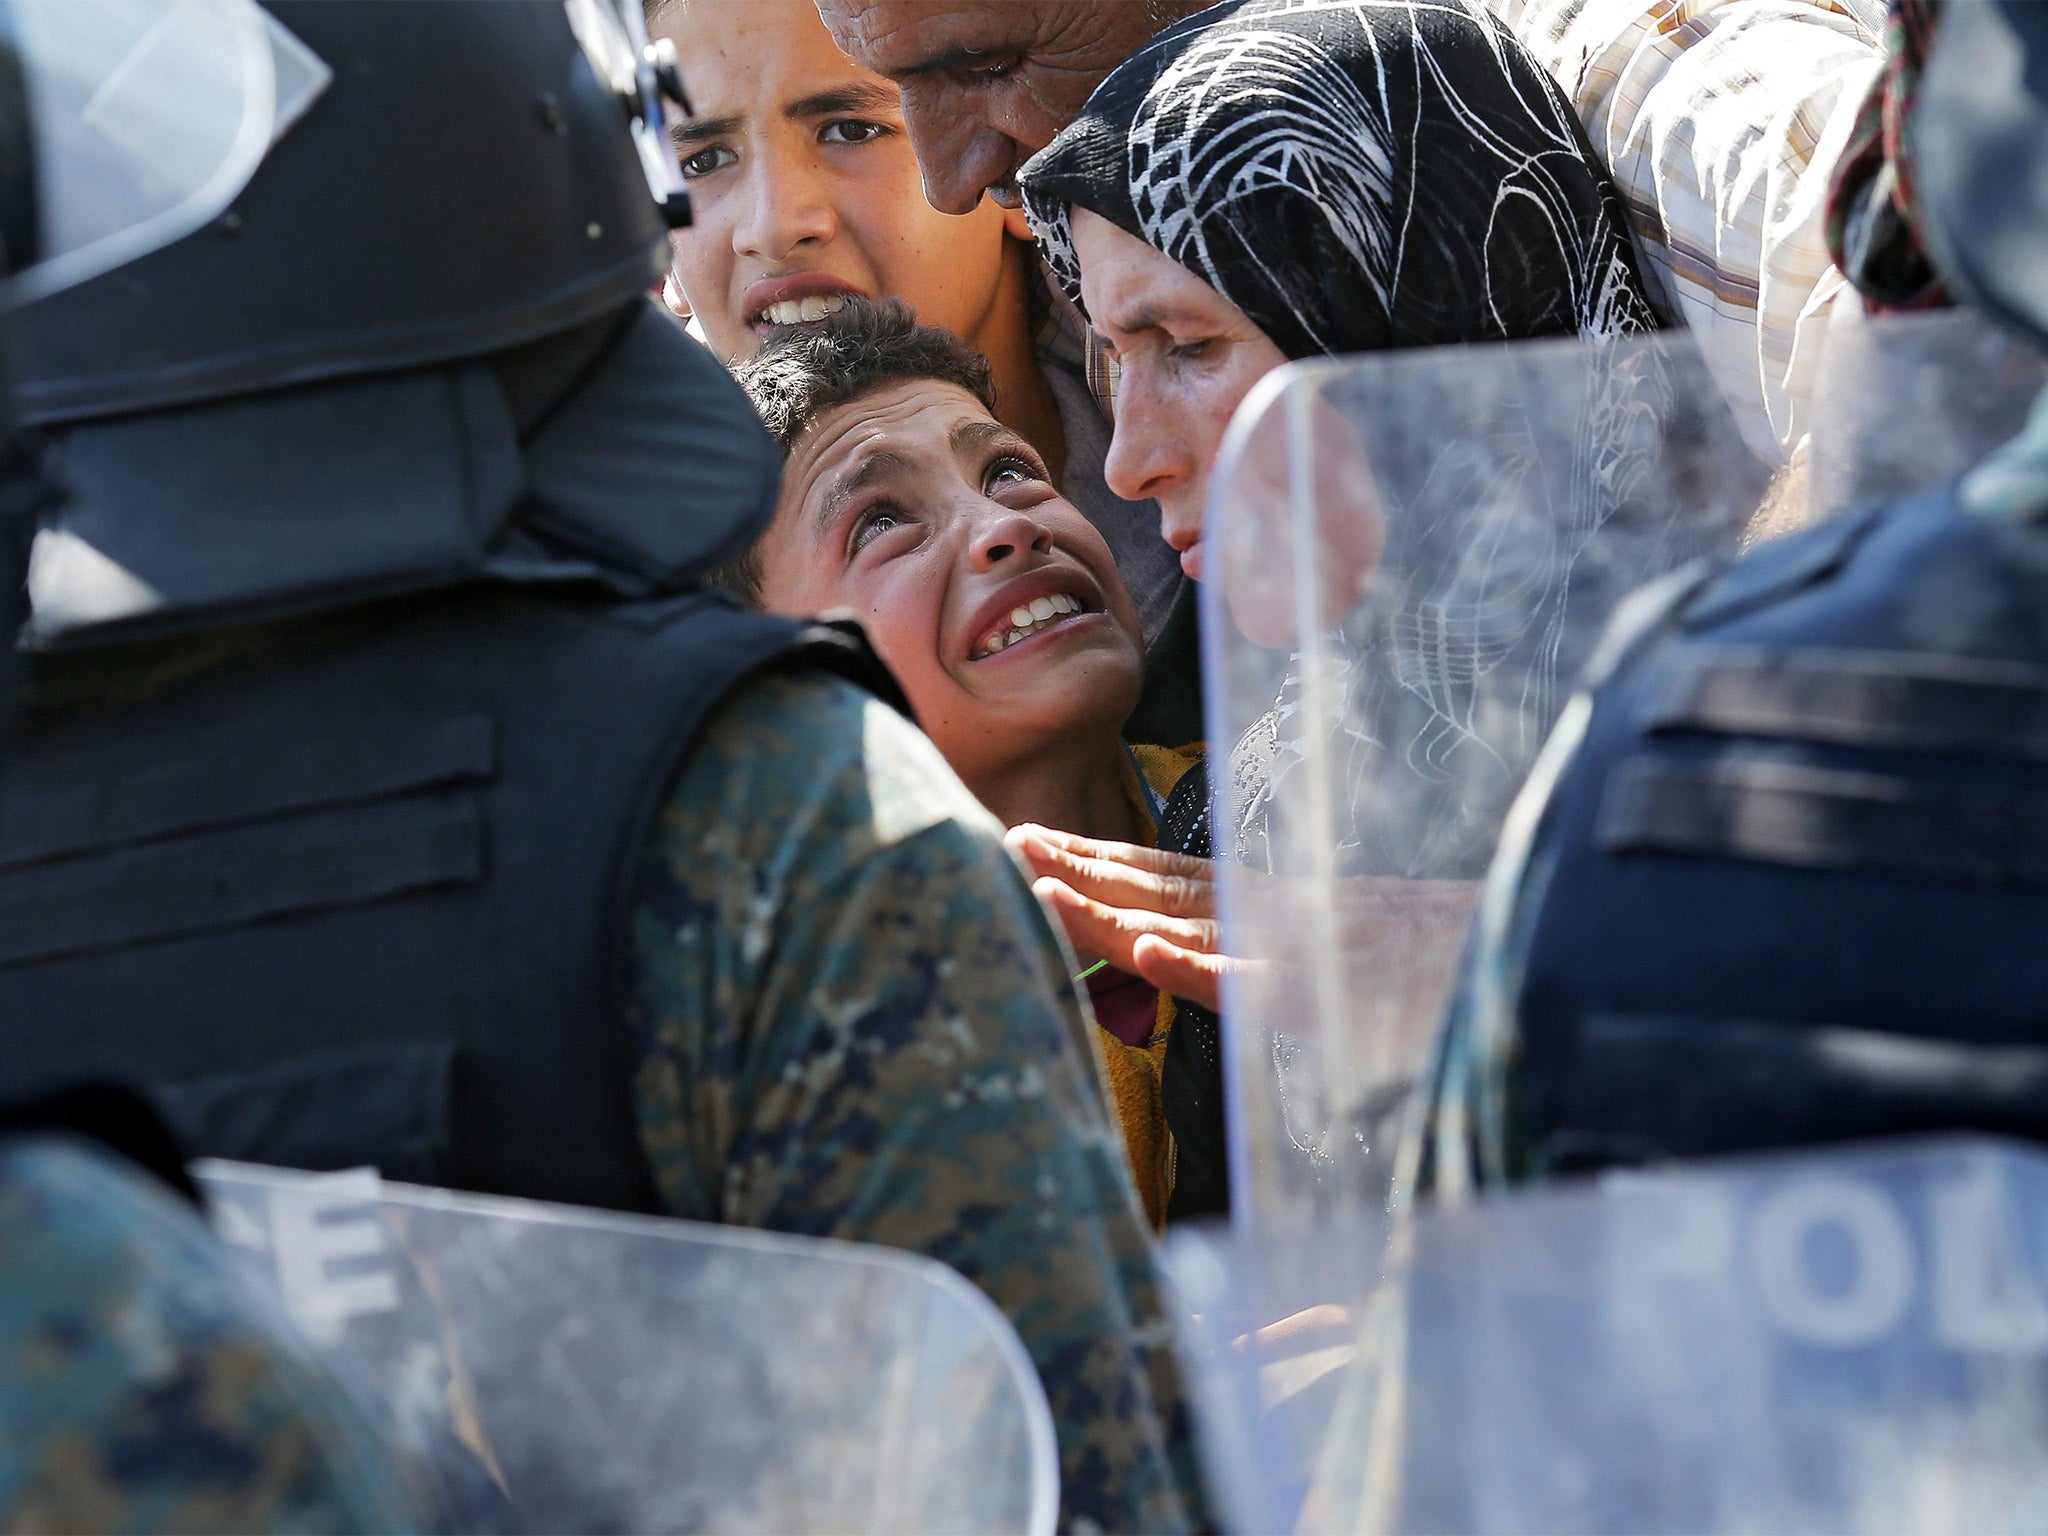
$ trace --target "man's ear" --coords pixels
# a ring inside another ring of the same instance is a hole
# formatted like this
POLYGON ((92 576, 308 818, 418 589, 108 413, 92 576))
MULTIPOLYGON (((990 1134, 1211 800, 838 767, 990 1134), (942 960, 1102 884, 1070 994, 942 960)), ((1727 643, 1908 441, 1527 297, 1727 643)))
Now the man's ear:
POLYGON ((1022 206, 1003 208, 1006 231, 1009 236, 1029 244, 1035 241, 1026 212, 1022 206))
POLYGON ((665 308, 679 320, 688 321, 692 316, 692 309, 672 267, 665 276, 662 286, 661 297, 665 308))

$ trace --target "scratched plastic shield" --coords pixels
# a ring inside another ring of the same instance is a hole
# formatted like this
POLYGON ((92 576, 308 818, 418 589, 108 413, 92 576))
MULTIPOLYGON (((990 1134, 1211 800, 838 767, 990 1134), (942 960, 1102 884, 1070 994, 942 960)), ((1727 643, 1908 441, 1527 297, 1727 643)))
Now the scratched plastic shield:
POLYGON ((2039 1150, 1982 1140, 1946 1139, 1721 1163, 1549 1188, 1406 1217, 1390 1244, 1343 1242, 1340 1234, 1178 1234, 1170 1250, 1176 1280, 1194 1315, 1186 1334, 1205 1452, 1236 1531, 1552 1533, 2016 1533, 2048 1529, 2048 1159, 2039 1150))
POLYGON ((1576 340, 1399 352, 1291 366, 1267 377, 1239 411, 1213 478, 1204 545, 1205 671, 1224 949, 1246 962, 1226 984, 1225 1031, 1235 1219, 1256 1228, 1348 1220, 1384 1202, 1414 1081, 1427 1059, 1483 875, 1510 803, 1617 608, 1632 591, 1702 556, 1732 551, 1759 520, 1770 475, 1748 452, 1691 340, 1675 334, 1591 343, 1576 340))
POLYGON ((890 1250, 382 1183, 369 1171, 320 1176, 215 1161, 198 1166, 217 1230, 280 1295, 290 1313, 384 1412, 391 1435, 421 1481, 443 1531, 1049 1533, 1057 1508, 1057 1459, 1045 1396, 1015 1334, 986 1298, 944 1265, 890 1250))

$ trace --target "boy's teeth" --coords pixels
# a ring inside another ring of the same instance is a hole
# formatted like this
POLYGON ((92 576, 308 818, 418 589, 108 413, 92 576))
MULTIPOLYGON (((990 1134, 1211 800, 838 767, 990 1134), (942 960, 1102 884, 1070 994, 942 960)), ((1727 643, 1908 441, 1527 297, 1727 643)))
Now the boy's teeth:
POLYGON ((1006 635, 998 630, 983 643, 981 655, 991 655, 1022 639, 1038 625, 1052 618, 1083 612, 1080 601, 1068 595, 1060 594, 1051 597, 1034 599, 1030 604, 1017 607, 1008 615, 1013 626, 1006 635))
POLYGON ((761 318, 770 325, 788 325, 818 321, 842 309, 847 301, 844 295, 829 295, 777 302, 764 308, 761 318))

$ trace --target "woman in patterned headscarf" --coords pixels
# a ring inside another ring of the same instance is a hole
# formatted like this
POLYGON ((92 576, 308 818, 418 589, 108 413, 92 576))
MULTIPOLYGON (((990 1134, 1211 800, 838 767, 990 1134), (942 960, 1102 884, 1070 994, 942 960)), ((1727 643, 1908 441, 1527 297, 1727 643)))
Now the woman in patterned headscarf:
MULTIPOLYGON (((1108 480, 1123 496, 1158 498, 1167 539, 1197 578, 1207 478, 1233 412, 1259 378, 1285 361, 1352 352, 1568 335, 1618 335, 1655 328, 1616 195, 1555 84, 1488 15, 1451 0, 1244 0, 1215 7, 1162 34, 1102 83, 1079 119, 1022 170, 1025 202, 1055 277, 1114 348, 1121 366, 1108 480)), ((1186 1009, 1168 1044, 1165 1096, 1181 1157, 1175 1216, 1223 1204, 1219 1069, 1213 1015, 1186 1009)), ((1416 784, 1443 805, 1414 847, 1387 852, 1362 814, 1343 839, 1369 868, 1470 879, 1486 850, 1462 834, 1453 796, 1416 784)), ((1124 923, 1131 968, 1184 997, 1214 1000, 1216 957, 1187 952, 1185 898, 1144 940, 1145 920, 1124 923)), ((1484 680, 1424 678, 1402 698, 1382 700, 1374 721, 1331 721, 1376 755, 1442 733, 1442 693, 1484 687, 1484 680)), ((1253 812, 1223 840, 1255 863, 1273 805, 1286 800, 1290 764, 1255 728, 1229 757, 1240 804, 1253 812)), ((1191 855, 1209 853, 1204 777, 1191 774, 1169 804, 1162 830, 1191 855)), ((1456 551, 1406 551, 1443 608, 1473 595, 1456 551)), ((1018 843, 1040 874, 1071 884, 1084 878, 1081 864, 1033 846, 1028 832, 1018 843)), ((1106 878, 1084 891, 1110 910, 1141 881, 1106 878)), ((1299 707, 1288 685, 1268 722, 1299 707)), ((1369 566, 1380 546, 1360 539, 1357 558, 1369 566)), ((1511 634, 1499 646, 1502 658, 1528 646, 1511 634)), ((1056 900, 1073 931, 1078 902, 1056 900)), ((1106 934, 1075 935, 1102 954, 1106 934)), ((1200 879, 1191 863, 1176 890, 1200 879)))
POLYGON ((1123 356, 1117 408, 1121 477, 1161 498, 1168 539, 1186 552, 1198 538, 1202 490, 1224 423, 1258 376, 1283 360, 1394 348, 1653 329, 1656 323, 1635 266, 1618 198, 1557 87, 1494 19, 1454 0, 1243 0, 1208 10, 1158 36, 1102 83, 1079 118, 1021 172, 1027 208, 1056 279, 1123 356), (1210 388, 1178 391, 1167 363, 1207 340, 1238 341, 1210 388), (1191 279, 1212 294, 1208 312, 1180 329, 1123 322, 1159 319, 1163 289, 1191 279), (1143 437, 1181 428, 1180 464, 1143 437))

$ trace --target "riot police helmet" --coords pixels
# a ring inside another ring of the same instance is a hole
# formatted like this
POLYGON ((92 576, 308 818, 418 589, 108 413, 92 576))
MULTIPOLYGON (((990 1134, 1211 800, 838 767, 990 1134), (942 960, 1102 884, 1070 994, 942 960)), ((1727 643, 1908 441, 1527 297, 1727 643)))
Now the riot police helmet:
POLYGON ((33 306, 22 317, 17 408, 30 423, 79 421, 491 354, 614 311, 660 276, 667 213, 678 218, 684 205, 671 159, 653 151, 646 78, 676 78, 637 46, 638 7, 617 1, 419 0, 403 5, 362 5, 325 0, 215 1, 163 11, 127 0, 78 0, 26 7, 26 13, 202 15, 226 35, 207 41, 144 35, 126 67, 102 83, 86 112, 112 140, 146 140, 165 100, 194 94, 176 83, 198 67, 241 82, 262 109, 236 125, 260 159, 237 192, 185 239, 33 306))
POLYGON ((29 645, 90 645, 141 632, 208 626, 475 581, 603 583, 628 598, 681 589, 750 540, 772 510, 780 457, 725 369, 644 297, 664 269, 667 228, 687 218, 687 200, 666 132, 667 104, 685 105, 673 55, 648 46, 637 0, 190 1, 167 9, 151 0, 65 0, 51 10, 240 19, 207 49, 141 36, 130 60, 80 102, 102 138, 147 142, 155 119, 208 68, 252 102, 233 124, 249 165, 188 208, 182 238, 21 310, 12 393, 19 420, 47 431, 67 502, 39 526, 29 566, 29 645))

